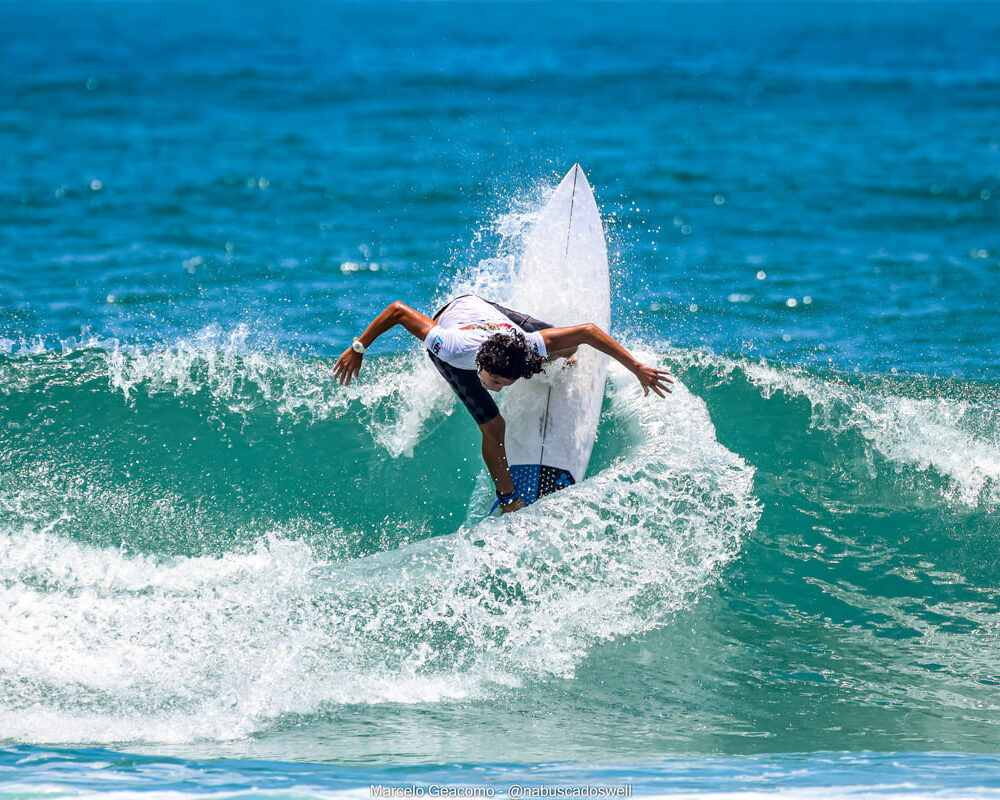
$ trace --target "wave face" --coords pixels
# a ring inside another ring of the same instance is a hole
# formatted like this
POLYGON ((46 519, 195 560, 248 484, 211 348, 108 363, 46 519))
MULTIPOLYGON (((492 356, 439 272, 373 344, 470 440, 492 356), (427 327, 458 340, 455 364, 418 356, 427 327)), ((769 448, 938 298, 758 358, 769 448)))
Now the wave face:
POLYGON ((527 683, 572 677, 594 644, 657 629, 700 594, 754 528, 759 515, 751 467, 717 442, 704 403, 680 386, 671 403, 647 403, 628 373, 614 373, 603 425, 614 429, 615 451, 598 454, 596 475, 558 498, 511 517, 484 519, 488 502, 470 422, 452 411, 446 388, 420 358, 376 359, 374 380, 346 392, 335 385, 328 364, 240 351, 237 340, 210 336, 168 350, 133 353, 99 348, 7 359, 0 513, 6 647, 0 661, 3 689, 12 700, 0 712, 2 735, 26 742, 170 742, 238 738, 268 730, 290 716, 320 717, 347 705, 484 701, 527 683))
POLYGON ((458 750, 470 759, 487 758, 486 708, 511 725, 499 739, 516 754, 585 754, 600 730, 613 730, 626 750, 640 754, 723 741, 738 750, 819 748, 833 740, 874 750, 906 733, 920 749, 970 748, 1000 720, 992 644, 1000 623, 998 564, 988 555, 1000 532, 1000 409, 993 386, 949 380, 860 378, 682 350, 644 351, 644 357, 671 367, 679 380, 668 401, 648 400, 625 371, 613 367, 589 480, 513 516, 485 519, 489 498, 472 426, 419 354, 374 358, 367 381, 345 391, 333 383, 328 362, 249 350, 239 333, 208 332, 171 348, 134 352, 98 347, 4 358, 0 548, 4 646, 0 658, 0 736, 26 743, 121 743, 152 747, 212 741, 218 747, 278 748, 297 727, 331 732, 360 759, 370 754, 357 726, 397 721, 379 740, 379 748, 399 747, 429 712, 432 749, 455 723, 472 733, 458 750), (543 717, 529 736, 513 721, 522 714, 543 717), (550 735, 569 725, 555 746, 550 735))

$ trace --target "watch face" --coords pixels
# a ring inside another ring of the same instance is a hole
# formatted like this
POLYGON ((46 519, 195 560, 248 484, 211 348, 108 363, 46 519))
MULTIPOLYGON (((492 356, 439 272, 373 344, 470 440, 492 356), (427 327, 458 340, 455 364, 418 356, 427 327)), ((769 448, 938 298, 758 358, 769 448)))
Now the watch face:
POLYGON ((366 350, 360 341, 354 341, 352 345, 354 351, 363 354, 366 350))

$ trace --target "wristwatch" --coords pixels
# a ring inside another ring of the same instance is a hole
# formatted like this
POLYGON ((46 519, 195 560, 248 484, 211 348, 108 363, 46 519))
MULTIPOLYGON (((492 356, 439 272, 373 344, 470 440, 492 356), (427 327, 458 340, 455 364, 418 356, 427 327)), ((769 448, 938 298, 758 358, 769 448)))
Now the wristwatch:
POLYGON ((356 352, 362 355, 366 352, 366 348, 358 337, 355 337, 352 344, 352 349, 356 352))

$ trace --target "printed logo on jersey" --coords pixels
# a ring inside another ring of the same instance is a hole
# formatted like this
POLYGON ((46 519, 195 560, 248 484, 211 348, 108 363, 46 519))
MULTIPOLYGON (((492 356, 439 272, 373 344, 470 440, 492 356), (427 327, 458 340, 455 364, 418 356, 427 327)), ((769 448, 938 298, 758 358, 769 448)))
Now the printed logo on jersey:
POLYGON ((474 329, 495 331, 500 330, 515 330, 514 326, 506 323, 490 323, 485 322, 481 323, 476 323, 460 327, 459 330, 470 330, 474 329))
POLYGON ((436 336, 434 341, 431 347, 431 352, 436 355, 439 353, 443 344, 443 340, 440 336, 436 336))

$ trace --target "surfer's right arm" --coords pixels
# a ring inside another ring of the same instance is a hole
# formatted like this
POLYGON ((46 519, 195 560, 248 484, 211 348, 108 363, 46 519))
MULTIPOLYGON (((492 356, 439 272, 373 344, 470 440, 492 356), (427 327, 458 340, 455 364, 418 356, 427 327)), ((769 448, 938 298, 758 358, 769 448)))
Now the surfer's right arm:
MULTIPOLYGON (((515 487, 510 473, 505 451, 505 421, 499 413, 490 420, 479 425, 482 435, 482 456, 499 495, 512 495, 515 491, 515 487)), ((526 504, 518 497, 514 502, 501 506, 501 512, 506 513, 524 508, 526 504)))
MULTIPOLYGON (((435 324, 432 319, 396 300, 375 318, 358 339, 362 346, 366 349, 371 346, 378 337, 396 325, 401 325, 422 342, 435 324)), ((345 387, 359 374, 363 359, 363 354, 356 351, 353 347, 348 347, 339 358, 334 368, 334 377, 345 387)))

